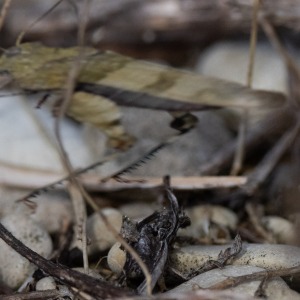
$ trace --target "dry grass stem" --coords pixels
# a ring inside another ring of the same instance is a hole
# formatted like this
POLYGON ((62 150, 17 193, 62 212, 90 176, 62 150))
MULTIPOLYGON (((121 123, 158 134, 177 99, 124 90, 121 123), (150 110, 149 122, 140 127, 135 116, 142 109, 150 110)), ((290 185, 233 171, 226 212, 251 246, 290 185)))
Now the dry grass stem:
POLYGON ((80 45, 78 55, 74 61, 69 73, 66 84, 66 87, 61 104, 58 110, 54 128, 56 138, 58 143, 61 160, 65 170, 67 171, 70 177, 70 181, 68 187, 74 210, 75 216, 75 231, 78 235, 77 239, 81 241, 81 247, 83 255, 84 269, 88 271, 87 239, 86 234, 86 212, 85 203, 81 193, 82 188, 74 175, 74 171, 68 156, 64 148, 60 128, 61 122, 64 117, 73 95, 75 88, 78 76, 80 73, 82 66, 82 58, 84 54, 83 39, 86 28, 88 16, 89 0, 85 0, 82 18, 79 22, 78 35, 78 42, 80 45))
MULTIPOLYGON (((244 158, 245 154, 245 143, 247 128, 249 114, 247 109, 243 109, 238 133, 237 147, 234 158, 230 174, 235 175, 239 174, 242 168, 244 158)), ((247 87, 251 88, 253 79, 253 74, 255 59, 255 53, 257 41, 258 13, 260 8, 260 4, 261 4, 260 0, 253 0, 253 12, 251 29, 250 44, 248 65, 247 74, 247 79, 246 83, 247 87)))
POLYGON ((55 10, 58 5, 64 1, 65 0, 59 0, 53 5, 44 13, 27 27, 21 32, 17 38, 16 43, 15 41, 16 46, 19 46, 21 44, 24 37, 27 32, 28 32, 38 23, 50 13, 54 10, 55 10))

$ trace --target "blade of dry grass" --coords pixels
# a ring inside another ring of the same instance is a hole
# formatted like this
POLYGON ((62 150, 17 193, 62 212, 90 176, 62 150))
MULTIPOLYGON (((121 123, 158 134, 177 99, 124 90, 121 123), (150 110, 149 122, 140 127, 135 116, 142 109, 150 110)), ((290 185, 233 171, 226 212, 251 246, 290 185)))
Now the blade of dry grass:
MULTIPOLYGON (((248 110, 244 108, 242 115, 239 127, 237 144, 237 148, 235 154, 230 174, 235 175, 239 174, 242 168, 243 162, 245 155, 245 142, 247 129, 248 119, 248 110)), ((255 61, 255 53, 257 40, 258 14, 260 8, 261 2, 260 0, 253 0, 253 12, 251 30, 250 42, 249 59, 248 64, 247 79, 246 83, 247 87, 251 88, 252 86, 254 65, 255 61)))

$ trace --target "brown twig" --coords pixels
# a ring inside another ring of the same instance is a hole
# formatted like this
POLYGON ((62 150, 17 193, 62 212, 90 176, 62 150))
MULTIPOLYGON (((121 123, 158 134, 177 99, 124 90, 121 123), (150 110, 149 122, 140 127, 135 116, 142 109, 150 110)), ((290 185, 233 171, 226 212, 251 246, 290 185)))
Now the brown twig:
POLYGON ((80 47, 77 59, 74 62, 73 67, 70 71, 67 82, 67 86, 63 100, 61 104, 55 124, 55 134, 57 138, 61 152, 62 157, 64 165, 69 174, 70 183, 74 185, 83 196, 87 202, 92 206, 94 210, 98 212, 100 216, 103 220, 106 226, 112 233, 117 240, 121 242, 124 247, 132 256, 137 262, 140 266, 145 276, 147 284, 147 291, 150 296, 151 294, 151 275, 146 265, 141 259, 133 248, 129 246, 110 223, 93 200, 88 194, 74 175, 73 169, 63 145, 60 132, 60 123, 66 112, 74 91, 75 90, 76 80, 78 76, 81 69, 81 58, 84 52, 83 46, 84 42, 84 34, 87 22, 87 12, 84 16, 84 20, 80 24, 78 31, 78 39, 80 47))
POLYGON ((73 168, 63 144, 60 129, 61 122, 72 100, 78 76, 79 76, 82 66, 82 58, 84 54, 84 35, 87 25, 89 5, 89 0, 85 0, 83 13, 79 21, 78 34, 78 42, 80 46, 78 51, 78 55, 75 59, 67 78, 66 87, 63 99, 58 110, 54 128, 55 135, 58 143, 62 163, 65 169, 68 173, 70 177, 69 185, 67 186, 71 197, 75 214, 75 231, 77 235, 77 241, 80 240, 82 248, 84 267, 85 271, 88 271, 87 239, 86 234, 86 207, 81 192, 81 187, 74 174, 73 168))
POLYGON ((123 289, 113 286, 108 283, 94 278, 87 275, 68 268, 60 264, 56 264, 44 258, 35 252, 30 249, 17 239, 0 223, 0 238, 4 240, 9 246, 32 263, 42 270, 47 274, 52 276, 56 278, 63 283, 74 287, 91 295, 97 299, 99 299, 124 296, 130 294, 129 292, 123 289))
POLYGON ((53 290, 36 291, 32 292, 20 293, 9 295, 0 295, 0 299, 3 300, 41 300, 54 299, 58 299, 64 296, 64 294, 58 290, 55 289, 53 290))

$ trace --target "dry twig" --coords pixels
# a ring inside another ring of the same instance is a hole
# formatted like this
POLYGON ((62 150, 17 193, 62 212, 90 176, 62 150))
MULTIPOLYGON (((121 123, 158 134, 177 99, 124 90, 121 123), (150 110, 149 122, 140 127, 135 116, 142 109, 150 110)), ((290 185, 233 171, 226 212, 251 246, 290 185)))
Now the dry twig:
MULTIPOLYGON (((244 158, 245 146, 245 141, 247 128, 248 118, 248 110, 243 108, 238 134, 237 147, 233 161, 232 168, 230 174, 233 175, 237 175, 241 170, 244 158)), ((250 44, 249 56, 247 76, 247 80, 246 85, 251 89, 253 78, 253 74, 257 37, 257 29, 258 13, 260 8, 260 4, 261 4, 260 0, 253 0, 253 12, 251 29, 250 44)))

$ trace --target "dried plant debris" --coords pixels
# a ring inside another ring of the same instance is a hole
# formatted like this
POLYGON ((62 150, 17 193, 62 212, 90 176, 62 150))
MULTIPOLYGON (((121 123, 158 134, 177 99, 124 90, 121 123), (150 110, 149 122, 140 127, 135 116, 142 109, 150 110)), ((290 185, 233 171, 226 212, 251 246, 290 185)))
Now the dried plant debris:
POLYGON ((217 260, 209 260, 206 262, 204 264, 200 269, 195 271, 195 272, 190 273, 187 277, 189 279, 194 277, 200 274, 213 269, 216 268, 223 268, 230 259, 233 259, 241 252, 242 248, 242 242, 241 238, 239 234, 237 234, 235 238, 232 246, 227 248, 223 251, 224 250, 221 250, 218 256, 217 260))
MULTIPOLYGON (((159 212, 155 212, 149 216, 138 222, 134 222, 125 217, 121 231, 121 234, 126 241, 135 249, 148 268, 151 274, 151 288, 153 289, 157 282, 163 274, 166 264, 170 247, 176 236, 178 229, 188 226, 191 223, 189 219, 179 207, 177 199, 171 190, 167 178, 165 181, 165 194, 166 198, 169 202, 169 207, 159 212)), ((140 294, 144 294, 146 290, 146 282, 144 279, 142 271, 136 261, 131 257, 130 253, 126 253, 126 261, 124 267, 125 278, 129 285, 133 284, 137 282, 139 285, 136 291, 140 294)))

